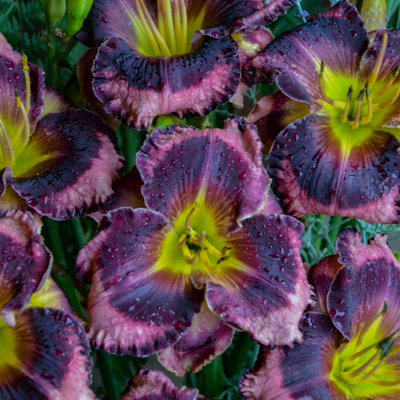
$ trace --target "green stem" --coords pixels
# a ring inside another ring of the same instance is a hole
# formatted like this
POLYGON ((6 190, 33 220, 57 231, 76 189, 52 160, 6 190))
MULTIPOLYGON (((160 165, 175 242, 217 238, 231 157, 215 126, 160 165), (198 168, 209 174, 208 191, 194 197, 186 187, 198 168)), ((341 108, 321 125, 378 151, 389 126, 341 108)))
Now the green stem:
POLYGON ((224 375, 222 361, 222 357, 218 356, 209 364, 204 367, 201 372, 202 378, 202 388, 201 393, 206 397, 216 398, 220 395, 224 388, 224 375))
POLYGON ((104 398, 108 400, 120 400, 120 394, 118 389, 115 384, 113 377, 114 377, 114 371, 110 354, 102 351, 97 352, 98 363, 97 363, 102 379, 105 391, 105 395, 104 398))
POLYGON ((332 243, 335 244, 336 242, 337 236, 339 231, 341 227, 341 223, 342 218, 337 216, 333 216, 332 218, 331 216, 330 224, 331 228, 329 232, 329 236, 332 243))
POLYGON ((79 250, 87 243, 86 236, 80 219, 79 218, 75 218, 70 221, 74 234, 74 239, 77 246, 79 250))
POLYGON ((230 379, 236 375, 242 372, 243 366, 248 356, 249 356, 251 347, 255 344, 246 332, 238 332, 235 339, 233 343, 233 348, 228 356, 224 357, 224 367, 225 373, 228 379, 230 379))
POLYGON ((48 229, 49 233, 48 237, 50 238, 50 248, 52 252, 55 262, 64 266, 67 267, 67 264, 64 251, 62 244, 58 226, 57 221, 47 218, 46 221, 46 225, 48 229))

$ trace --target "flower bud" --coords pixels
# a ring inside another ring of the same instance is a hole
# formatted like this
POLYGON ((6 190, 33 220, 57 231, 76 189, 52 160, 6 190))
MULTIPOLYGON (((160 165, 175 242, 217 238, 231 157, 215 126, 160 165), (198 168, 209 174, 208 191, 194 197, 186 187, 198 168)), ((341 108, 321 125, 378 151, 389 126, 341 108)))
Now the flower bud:
POLYGON ((93 4, 93 0, 66 0, 66 28, 68 36, 74 36, 81 28, 85 19, 87 16, 93 4))
POLYGON ((65 0, 39 0, 42 6, 44 11, 46 20, 46 24, 53 30, 59 23, 63 17, 66 11, 66 5, 65 0))

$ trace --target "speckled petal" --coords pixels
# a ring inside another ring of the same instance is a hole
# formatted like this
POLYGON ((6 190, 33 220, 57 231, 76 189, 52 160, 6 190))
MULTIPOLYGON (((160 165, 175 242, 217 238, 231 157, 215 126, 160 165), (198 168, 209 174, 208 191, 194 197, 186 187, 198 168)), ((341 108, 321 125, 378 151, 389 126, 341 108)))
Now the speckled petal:
POLYGON ((228 37, 217 39, 206 37, 199 46, 191 53, 169 57, 147 57, 130 47, 124 40, 116 38, 110 38, 100 46, 93 66, 93 88, 95 96, 103 103, 106 111, 113 117, 123 121, 126 125, 137 129, 149 127, 152 121, 156 116, 173 113, 177 113, 181 117, 189 115, 199 115, 203 116, 226 102, 235 93, 240 81, 240 63, 237 44, 228 37))
POLYGON ((335 390, 329 379, 331 364, 336 350, 335 341, 342 336, 335 328, 327 315, 316 313, 306 313, 300 323, 300 330, 303 335, 303 344, 295 344, 292 349, 286 346, 273 349, 261 348, 255 366, 242 377, 239 382, 239 391, 242 397, 247 400, 344 400, 335 390))
POLYGON ((99 117, 85 110, 71 110, 60 113, 51 113, 41 119, 27 146, 18 159, 13 169, 14 177, 9 180, 14 190, 27 201, 27 204, 43 215, 56 219, 65 219, 78 216, 107 202, 113 194, 111 187, 113 181, 117 180, 123 167, 123 160, 117 148, 115 133, 108 126, 104 125, 99 117))
POLYGON ((162 350, 175 343, 190 326, 194 315, 199 312, 204 296, 203 291, 195 289, 191 283, 190 276, 180 273, 169 272, 170 264, 153 269, 159 258, 162 245, 171 227, 165 217, 150 210, 122 208, 108 214, 101 222, 98 235, 79 252, 77 260, 78 276, 88 277, 92 272, 92 284, 88 297, 88 308, 90 320, 89 338, 95 347, 99 347, 111 353, 126 353, 138 356, 146 356, 162 350))
POLYGON ((308 279, 310 283, 313 287, 316 297, 316 303, 311 308, 312 311, 328 314, 327 303, 327 296, 332 282, 335 276, 338 271, 342 266, 338 261, 338 255, 332 255, 324 258, 316 264, 309 269, 308 274, 308 279))
POLYGON ((206 302, 204 301, 200 312, 195 316, 189 329, 177 343, 158 354, 158 359, 164 367, 180 376, 184 375, 188 371, 196 373, 202 369, 202 367, 208 364, 216 357, 227 349, 231 343, 234 332, 234 330, 222 322, 221 319, 210 310, 206 302))
MULTIPOLYGON (((22 57, 20 53, 14 51, 0 32, 0 84, 1 88, 0 97, 0 117, 9 135, 12 135, 16 129, 23 130, 23 116, 20 108, 18 108, 15 94, 16 90, 21 100, 25 105, 26 97, 26 81, 22 65, 22 57)), ((43 109, 43 99, 42 91, 44 79, 43 74, 43 70, 34 64, 29 64, 30 88, 31 93, 30 102, 30 109, 28 113, 28 117, 31 129, 35 126, 37 120, 43 109)))
POLYGON ((148 370, 141 369, 130 382, 128 387, 122 395, 121 400, 143 400, 147 399, 170 400, 197 400, 198 391, 195 389, 182 388, 180 391, 167 376, 162 371, 148 370))
POLYGON ((38 229, 30 214, 19 211, 8 211, 3 218, 0 219, 0 300, 1 318, 10 325, 15 326, 15 317, 14 313, 29 303, 33 293, 39 289, 50 272, 51 264, 51 254, 46 248, 43 243, 43 238, 37 233, 38 229))
POLYGON ((89 348, 84 331, 80 324, 63 311, 44 308, 28 308, 17 314, 17 323, 15 328, 5 326, 2 331, 3 336, 6 332, 13 337, 15 347, 9 352, 13 355, 0 370, 0 399, 5 400, 27 399, 48 400, 92 400, 97 399, 90 388, 91 378, 91 360, 89 356, 89 348))
POLYGON ((268 154, 274 141, 280 132, 289 125, 297 120, 306 116, 309 112, 309 108, 308 104, 296 101, 286 96, 279 90, 278 90, 273 93, 260 99, 247 118, 249 123, 253 123, 257 126, 261 141, 264 144, 263 153, 268 154))
POLYGON ((333 73, 356 77, 363 52, 368 48, 368 37, 362 21, 355 8, 346 1, 341 1, 324 13, 319 15, 305 24, 298 27, 277 37, 265 50, 262 54, 258 56, 252 61, 252 65, 260 70, 270 79, 276 78, 276 83, 283 93, 294 100, 310 103, 312 112, 321 110, 321 106, 318 102, 321 98, 319 82, 319 76, 321 60, 324 59, 325 64, 333 73))
POLYGON ((221 263, 221 268, 225 268, 223 274, 199 274, 194 276, 194 283, 199 284, 206 284, 206 297, 211 310, 221 317, 222 321, 232 326, 250 333, 255 340, 265 345, 291 345, 295 341, 301 341, 301 335, 298 329, 298 323, 303 312, 310 300, 310 289, 300 255, 300 249, 302 245, 303 225, 292 217, 281 215, 257 215, 244 221, 242 229, 230 235, 227 244, 233 248, 231 258, 221 263))
POLYGON ((360 233, 353 228, 348 228, 339 234, 336 246, 339 257, 339 261, 343 266, 336 275, 328 295, 328 305, 329 313, 336 327, 345 337, 350 339, 356 332, 360 332, 362 327, 368 326, 384 308, 386 301, 387 311, 382 320, 380 328, 383 332, 397 332, 400 327, 400 310, 398 306, 400 299, 400 263, 394 256, 387 244, 387 239, 385 235, 376 234, 373 240, 367 245, 363 245, 360 233))
POLYGON ((166 130, 158 129, 150 135, 137 156, 137 165, 145 183, 142 191, 147 207, 164 214, 169 220, 174 221, 184 209, 193 205, 195 201, 202 202, 213 212, 219 236, 239 228, 238 222, 256 213, 266 202, 268 178, 262 165, 261 154, 261 145, 254 126, 245 124, 244 119, 232 118, 225 121, 225 129, 210 129, 200 130, 190 127, 170 127, 166 130))
POLYGON ((346 155, 338 140, 336 140, 328 118, 309 115, 289 125, 276 139, 270 153, 268 172, 272 179, 272 189, 279 198, 285 211, 297 217, 316 213, 352 217, 375 223, 395 223, 399 221, 399 205, 400 198, 399 189, 400 157, 397 150, 399 146, 398 140, 389 133, 375 130, 369 139, 358 145, 354 145, 346 155))

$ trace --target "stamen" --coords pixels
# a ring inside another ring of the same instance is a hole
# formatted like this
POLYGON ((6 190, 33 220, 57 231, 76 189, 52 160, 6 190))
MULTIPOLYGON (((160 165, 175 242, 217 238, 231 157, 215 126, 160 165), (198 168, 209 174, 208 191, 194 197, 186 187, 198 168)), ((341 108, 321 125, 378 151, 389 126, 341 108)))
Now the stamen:
POLYGON ((196 213, 197 212, 199 207, 197 203, 196 202, 193 208, 190 212, 185 222, 185 227, 186 231, 190 232, 191 234, 195 234, 195 231, 191 228, 190 221, 191 217, 193 217, 196 213))
POLYGON ((390 106, 396 101, 400 94, 400 84, 399 84, 394 94, 390 100, 384 103, 374 105, 372 109, 374 111, 376 111, 384 109, 390 106))
POLYGON ((181 16, 181 20, 182 34, 181 32, 182 48, 183 48, 185 53, 190 52, 191 48, 191 39, 189 43, 187 43, 188 36, 187 38, 187 12, 185 2, 184 0, 180 0, 181 16))
POLYGON ((213 266, 210 261, 208 255, 206 247, 204 250, 200 251, 200 258, 201 260, 207 268, 211 270, 211 271, 215 270, 216 266, 213 266))
POLYGON ((27 57, 28 56, 24 55, 22 57, 22 66, 25 78, 26 91, 25 106, 26 111, 29 112, 31 108, 31 90, 30 79, 29 68, 28 64, 27 57))
POLYGON ((15 157, 14 150, 12 146, 11 141, 8 134, 6 129, 2 120, 0 118, 0 126, 1 146, 4 157, 7 164, 12 164, 9 166, 13 166, 15 161, 15 157), (4 142, 5 139, 5 144, 4 142))
POLYGON ((216 249, 207 239, 204 239, 203 242, 204 246, 207 247, 207 251, 211 254, 219 258, 223 256, 222 255, 221 252, 216 249))
POLYGON ((187 241, 188 235, 185 233, 183 233, 180 237, 178 241, 178 246, 182 248, 185 245, 187 241))
POLYGON ((347 117, 349 112, 349 108, 352 100, 353 87, 352 84, 349 88, 347 96, 347 100, 346 103, 345 108, 342 114, 341 113, 340 121, 343 123, 347 122, 347 117))
POLYGON ((162 10, 164 21, 164 25, 165 27, 168 32, 169 40, 169 45, 172 52, 172 54, 177 54, 175 37, 173 21, 172 13, 172 9, 171 5, 170 0, 159 0, 162 1, 162 10))
POLYGON ((182 247, 183 252, 185 261, 190 265, 191 265, 195 264, 198 260, 199 258, 198 254, 199 250, 196 250, 195 254, 192 256, 189 249, 187 245, 186 245, 182 247))
POLYGON ((384 35, 383 33, 381 45, 374 67, 372 71, 369 80, 370 84, 370 88, 374 84, 376 80, 382 65, 384 56, 386 50, 388 38, 388 34, 386 32, 384 35))
POLYGON ((186 51, 185 50, 182 46, 182 40, 179 40, 180 38, 181 32, 181 19, 180 6, 180 2, 176 0, 173 0, 173 20, 175 36, 178 40, 177 39, 177 49, 179 53, 183 53, 186 51))
POLYGON ((353 129, 357 129, 359 127, 360 123, 361 107, 362 101, 364 97, 364 90, 362 90, 359 95, 358 100, 357 108, 355 117, 354 121, 350 124, 353 129))
POLYGON ((328 97, 325 92, 324 85, 323 75, 325 67, 324 59, 322 59, 321 62, 320 72, 319 76, 320 90, 321 95, 324 101, 333 106, 338 108, 345 109, 346 103, 339 101, 334 100, 328 97))
POLYGON ((17 106, 21 111, 23 117, 24 123, 24 135, 22 135, 20 144, 19 145, 17 149, 24 148, 27 144, 29 140, 30 136, 30 123, 28 117, 27 112, 24 105, 21 100, 16 89, 15 92, 17 106))
POLYGON ((206 231, 204 230, 203 229, 201 236, 197 239, 192 239, 192 243, 197 244, 197 245, 201 244, 204 239, 205 239, 206 235, 206 231))
POLYGON ((378 379, 371 377, 368 383, 381 386, 390 387, 400 385, 400 380, 394 381, 386 381, 378 379))
POLYGON ((0 127, 0 145, 3 156, 4 162, 4 166, 2 164, 2 168, 3 167, 9 164, 9 157, 5 143, 3 137, 2 129, 0 127))
POLYGON ((400 66, 397 66, 395 70, 393 71, 391 75, 392 75, 387 84, 381 89, 371 94, 371 98, 374 99, 381 96, 382 95, 390 88, 399 75, 400 71, 400 66))
POLYGON ((373 114, 373 105, 369 90, 368 83, 368 81, 365 86, 365 91, 368 104, 368 112, 366 116, 362 119, 360 123, 361 125, 365 125, 371 122, 373 114))

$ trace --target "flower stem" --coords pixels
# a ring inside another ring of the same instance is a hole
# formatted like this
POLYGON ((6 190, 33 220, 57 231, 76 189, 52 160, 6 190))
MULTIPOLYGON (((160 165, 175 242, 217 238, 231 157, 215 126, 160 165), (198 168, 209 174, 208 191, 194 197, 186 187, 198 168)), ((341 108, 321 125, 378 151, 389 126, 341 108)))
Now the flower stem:
POLYGON ((120 400, 120 394, 118 389, 115 384, 114 377, 114 370, 110 354, 103 351, 97 351, 97 358, 98 362, 97 365, 101 374, 102 380, 104 386, 105 394, 104 398, 110 400, 120 400))

